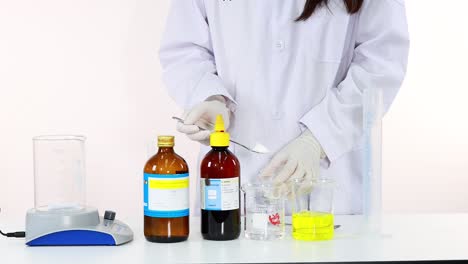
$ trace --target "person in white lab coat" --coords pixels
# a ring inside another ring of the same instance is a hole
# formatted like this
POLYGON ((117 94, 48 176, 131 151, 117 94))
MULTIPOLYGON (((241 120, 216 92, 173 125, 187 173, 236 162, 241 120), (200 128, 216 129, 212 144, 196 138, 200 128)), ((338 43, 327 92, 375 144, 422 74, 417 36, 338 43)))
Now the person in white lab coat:
MULTIPOLYGON (((163 70, 163 79, 170 95, 184 110, 185 124, 179 123, 177 129, 192 139, 206 144, 210 132, 198 130, 197 125, 209 128, 218 113, 222 113, 232 138, 249 146, 254 146, 259 143, 267 147, 272 153, 265 155, 254 154, 232 144, 231 148, 241 163, 243 184, 258 177, 274 177, 275 182, 286 182, 294 178, 331 177, 336 181, 335 210, 336 214, 352 214, 361 212, 362 164, 361 160, 362 112, 363 89, 381 88, 384 92, 384 102, 386 111, 398 92, 406 72, 409 44, 405 7, 403 0, 198 0, 173 0, 171 6, 160 50, 160 59, 163 70)), ((207 147, 203 145, 201 155, 208 151, 207 147)))

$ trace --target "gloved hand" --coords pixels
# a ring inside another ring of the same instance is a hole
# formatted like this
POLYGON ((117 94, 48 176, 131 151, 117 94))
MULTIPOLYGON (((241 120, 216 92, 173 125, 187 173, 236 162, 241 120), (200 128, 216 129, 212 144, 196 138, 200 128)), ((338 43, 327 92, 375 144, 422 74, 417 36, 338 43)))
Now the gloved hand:
MULTIPOLYGON (((271 180, 280 187, 280 193, 285 194, 290 193, 292 189, 295 180, 299 181, 304 180, 308 181, 319 177, 320 169, 320 160, 326 156, 320 144, 308 128, 297 138, 292 141, 277 153, 270 162, 263 170, 260 175, 262 180, 271 180)), ((312 186, 303 186, 310 189, 312 186)))
POLYGON ((176 130, 185 134, 192 140, 196 141, 209 146, 209 139, 210 135, 213 130, 217 115, 222 114, 226 130, 228 129, 230 122, 230 111, 226 105, 226 99, 220 95, 209 97, 206 101, 205 101, 198 104, 188 111, 185 111, 182 117, 184 119, 184 123, 178 121, 176 130), (206 129, 202 131, 199 127, 206 129))

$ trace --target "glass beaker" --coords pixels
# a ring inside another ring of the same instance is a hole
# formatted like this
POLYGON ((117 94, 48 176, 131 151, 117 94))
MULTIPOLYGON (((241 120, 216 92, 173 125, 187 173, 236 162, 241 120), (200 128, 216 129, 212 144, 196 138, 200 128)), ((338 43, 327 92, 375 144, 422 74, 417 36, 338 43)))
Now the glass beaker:
POLYGON ((333 191, 334 185, 332 180, 323 178, 318 179, 308 180, 295 180, 293 183, 293 204, 292 208, 293 212, 292 217, 292 235, 294 239, 299 240, 311 241, 326 240, 332 239, 334 235, 333 197, 333 191))
POLYGON ((33 138, 34 174, 35 209, 42 211, 74 211, 79 210, 85 207, 85 160, 84 149, 85 137, 81 136, 65 135, 54 135, 50 136, 39 136, 33 138))
POLYGON ((246 183, 241 188, 244 194, 244 234, 246 238, 257 240, 268 240, 281 239, 284 235, 285 225, 284 221, 285 199, 281 196, 277 186, 267 183, 259 183, 246 183))

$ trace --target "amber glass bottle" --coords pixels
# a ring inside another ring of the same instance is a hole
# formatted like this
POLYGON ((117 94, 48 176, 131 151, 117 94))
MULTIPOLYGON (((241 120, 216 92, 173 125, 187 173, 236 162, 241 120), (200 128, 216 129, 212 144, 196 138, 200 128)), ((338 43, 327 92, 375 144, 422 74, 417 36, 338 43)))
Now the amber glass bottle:
POLYGON ((158 136, 158 153, 148 160, 144 168, 144 235, 148 241, 166 243, 183 241, 187 239, 189 234, 189 181, 188 166, 184 159, 174 152, 174 136, 158 136))
POLYGON ((201 164, 201 171, 200 175, 201 179, 201 232, 204 239, 213 240, 228 240, 237 239, 241 233, 240 210, 240 165, 238 160, 233 153, 228 150, 229 142, 229 134, 225 132, 222 118, 219 114, 216 121, 215 132, 210 135, 210 143, 212 150, 206 154, 201 164))

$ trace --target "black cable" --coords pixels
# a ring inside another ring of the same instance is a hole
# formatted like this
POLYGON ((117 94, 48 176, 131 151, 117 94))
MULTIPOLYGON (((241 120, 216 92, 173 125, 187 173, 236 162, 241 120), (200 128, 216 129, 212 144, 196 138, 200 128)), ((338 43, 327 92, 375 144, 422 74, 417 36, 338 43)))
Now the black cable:
POLYGON ((0 230, 0 234, 6 237, 20 238, 24 238, 26 234, 22 231, 18 232, 4 233, 0 230))
MULTIPOLYGON (((6 237, 20 238, 24 238, 26 235, 27 234, 23 231, 13 232, 7 233, 3 233, 0 229, 0 234, 6 237)), ((1 212, 1 207, 0 210, 1 212)))

